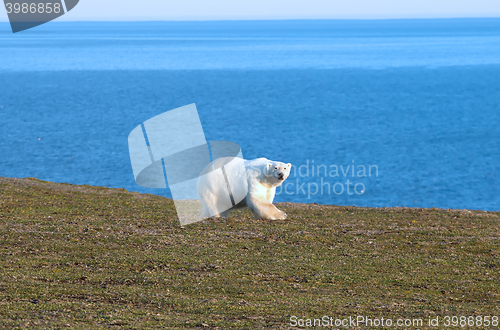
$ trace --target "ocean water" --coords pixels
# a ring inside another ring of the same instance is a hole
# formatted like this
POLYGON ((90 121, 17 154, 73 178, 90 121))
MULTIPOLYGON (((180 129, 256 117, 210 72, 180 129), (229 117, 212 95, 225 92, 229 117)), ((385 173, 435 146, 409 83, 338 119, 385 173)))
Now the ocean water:
POLYGON ((144 189, 135 184, 128 152, 127 137, 131 130, 149 118, 187 104, 196 103, 207 140, 228 140, 240 144, 245 158, 263 157, 293 163, 293 173, 275 200, 341 205, 430 207, 493 210, 500 210, 500 19, 444 19, 440 20, 318 20, 288 21, 73 23, 54 22, 13 35, 7 23, 0 23, 0 177, 36 177, 42 180, 113 187, 170 196, 169 189, 144 189))

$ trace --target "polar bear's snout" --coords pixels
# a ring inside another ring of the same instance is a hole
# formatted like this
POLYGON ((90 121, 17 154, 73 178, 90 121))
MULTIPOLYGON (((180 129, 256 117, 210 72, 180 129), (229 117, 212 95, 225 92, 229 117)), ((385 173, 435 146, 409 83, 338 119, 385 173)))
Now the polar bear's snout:
POLYGON ((285 169, 279 172, 278 173, 278 179, 282 181, 286 180, 288 177, 289 172, 285 169))

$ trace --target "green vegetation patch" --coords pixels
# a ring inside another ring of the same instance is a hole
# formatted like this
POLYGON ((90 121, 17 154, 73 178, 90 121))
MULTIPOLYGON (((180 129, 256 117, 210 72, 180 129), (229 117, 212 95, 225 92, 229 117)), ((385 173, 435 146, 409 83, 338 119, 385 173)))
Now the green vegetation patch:
POLYGON ((429 317, 493 315, 500 316, 500 258, 499 212, 403 208, 365 208, 284 203, 277 206, 289 215, 289 219, 276 221, 255 220, 249 211, 234 213, 230 219, 212 219, 180 228, 172 200, 157 196, 134 193, 119 189, 51 183, 33 179, 0 179, 0 328, 74 328, 78 329, 121 328, 125 329, 238 328, 290 328, 290 317, 307 318, 362 316, 392 318, 422 318, 425 326, 429 317))

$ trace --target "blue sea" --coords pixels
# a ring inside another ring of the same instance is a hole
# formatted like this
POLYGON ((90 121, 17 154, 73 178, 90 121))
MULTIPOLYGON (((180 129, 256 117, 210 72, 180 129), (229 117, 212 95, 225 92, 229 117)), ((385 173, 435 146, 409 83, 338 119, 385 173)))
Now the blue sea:
POLYGON ((130 190, 170 196, 169 189, 144 189, 135 184, 127 144, 128 133, 146 120, 172 109, 195 102, 208 141, 226 140, 238 143, 246 159, 262 157, 294 164, 292 174, 278 194, 276 201, 381 207, 394 206, 492 210, 500 209, 500 19, 483 19, 226 21, 214 22, 51 22, 30 30, 13 34, 8 23, 0 23, 0 177, 33 177, 50 181, 123 188, 130 190))

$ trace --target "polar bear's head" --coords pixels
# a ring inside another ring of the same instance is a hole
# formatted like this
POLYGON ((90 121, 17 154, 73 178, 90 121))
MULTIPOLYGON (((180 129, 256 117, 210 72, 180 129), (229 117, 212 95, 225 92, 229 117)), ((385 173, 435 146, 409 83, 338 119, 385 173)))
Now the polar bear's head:
POLYGON ((270 162, 268 163, 267 164, 267 170, 266 177, 270 180, 272 184, 279 185, 288 178, 291 168, 292 164, 290 163, 286 164, 281 162, 270 162))

